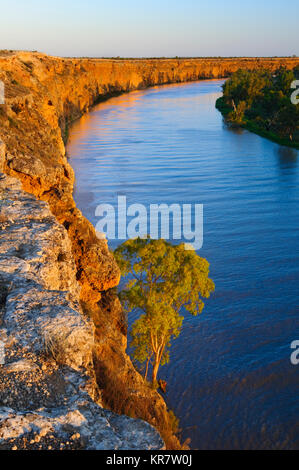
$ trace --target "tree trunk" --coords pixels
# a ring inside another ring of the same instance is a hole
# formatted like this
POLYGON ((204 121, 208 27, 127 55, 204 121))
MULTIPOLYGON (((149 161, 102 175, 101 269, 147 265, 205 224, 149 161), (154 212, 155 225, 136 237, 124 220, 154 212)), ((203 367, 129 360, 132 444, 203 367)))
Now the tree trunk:
POLYGON ((152 382, 154 385, 157 380, 157 375, 159 367, 159 363, 157 359, 158 358, 155 358, 154 365, 153 364, 152 378, 152 382))
POLYGON ((146 367, 145 371, 144 380, 145 380, 147 379, 148 371, 149 364, 151 357, 152 356, 149 356, 146 363, 146 367))

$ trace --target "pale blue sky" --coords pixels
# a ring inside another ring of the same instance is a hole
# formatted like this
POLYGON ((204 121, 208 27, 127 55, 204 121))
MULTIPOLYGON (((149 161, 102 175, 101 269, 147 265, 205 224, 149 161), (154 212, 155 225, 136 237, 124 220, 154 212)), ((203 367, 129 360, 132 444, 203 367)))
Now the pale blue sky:
POLYGON ((156 56, 245 56, 299 55, 299 39, 298 0, 249 0, 245 3, 240 0, 106 0, 54 0, 50 1, 24 0, 0 0, 1 23, 0 30, 0 48, 37 50, 55 55, 74 56, 121 56, 125 57, 156 56))

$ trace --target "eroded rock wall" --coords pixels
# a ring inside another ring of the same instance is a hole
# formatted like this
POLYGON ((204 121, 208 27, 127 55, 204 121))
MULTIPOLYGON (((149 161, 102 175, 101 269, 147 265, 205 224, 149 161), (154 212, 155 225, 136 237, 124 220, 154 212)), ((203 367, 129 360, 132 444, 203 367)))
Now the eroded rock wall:
MULTIPOLYGON (((203 78, 214 78, 225 77, 239 68, 253 69, 263 67, 273 70, 280 66, 293 67, 299 63, 299 59, 276 58, 272 59, 185 59, 129 60, 68 59, 47 56, 39 53, 12 52, 0 54, 0 78, 5 84, 5 104, 0 106, 0 137, 6 145, 0 145, 0 166, 5 173, 20 180, 25 191, 48 203, 51 212, 63 226, 68 240, 60 238, 59 244, 70 243, 73 261, 64 259, 57 251, 54 243, 48 244, 48 234, 40 229, 35 233, 38 246, 44 243, 43 258, 36 254, 30 265, 26 264, 28 270, 39 269, 40 278, 58 292, 70 292, 62 297, 78 295, 75 291, 77 287, 67 270, 72 263, 76 281, 80 287, 79 300, 84 313, 90 317, 95 330, 94 361, 92 366, 105 403, 118 412, 145 419, 159 428, 169 448, 179 448, 179 442, 173 435, 173 423, 164 401, 157 392, 146 386, 126 354, 127 338, 126 320, 113 289, 119 283, 120 272, 106 242, 97 238, 94 228, 82 215, 74 203, 73 196, 74 173, 66 158, 64 143, 70 122, 89 110, 92 105, 112 95, 154 85, 197 80, 203 78), (50 270, 45 267, 52 255, 60 259, 50 270)), ((17 246, 10 256, 17 261, 19 268, 13 263, 13 270, 25 268, 21 257, 27 254, 26 234, 23 245, 18 237, 22 234, 11 230, 10 234, 17 246)), ((56 301, 60 303, 62 294, 56 294, 56 301)), ((41 214, 46 208, 40 203, 41 214)), ((33 313, 38 315, 38 309, 34 307, 33 313)), ((16 297, 14 306, 19 308, 16 297)))
POLYGON ((0 173, 0 331, 1 349, 0 382, 0 449, 161 449, 164 445, 157 431, 146 422, 116 415, 102 407, 101 394, 96 382, 93 361, 95 347, 93 322, 83 314, 80 304, 80 286, 76 279, 76 268, 67 231, 53 216, 47 204, 22 190, 20 181, 0 173))

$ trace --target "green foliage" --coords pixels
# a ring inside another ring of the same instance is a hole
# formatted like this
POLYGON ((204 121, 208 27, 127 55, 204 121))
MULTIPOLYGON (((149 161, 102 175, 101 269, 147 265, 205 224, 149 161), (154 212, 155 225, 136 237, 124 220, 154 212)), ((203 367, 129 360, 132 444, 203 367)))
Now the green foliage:
POLYGON ((233 100, 237 104, 241 101, 245 101, 248 106, 250 106, 253 100, 258 97, 262 95, 265 87, 270 85, 271 81, 271 76, 269 71, 248 71, 240 69, 232 75, 230 79, 226 81, 223 87, 224 94, 226 101, 233 100))
POLYGON ((127 284, 120 294, 121 300, 127 313, 135 310, 143 312, 140 318, 136 320, 132 327, 132 345, 134 353, 134 359, 141 363, 147 363, 146 374, 149 362, 153 357, 153 383, 156 379, 159 365, 167 363, 169 359, 169 349, 172 339, 177 337, 180 333, 183 320, 182 309, 195 316, 202 312, 204 305, 202 298, 207 298, 214 289, 214 283, 209 277, 209 263, 204 259, 198 256, 195 251, 186 251, 184 245, 173 245, 163 240, 142 239, 138 238, 123 243, 114 253, 123 275, 128 277, 127 284))
POLYGON ((283 143, 289 143, 294 146, 299 146, 299 105, 295 105, 291 103, 291 94, 294 90, 291 87, 291 83, 299 77, 299 66, 296 66, 292 71, 282 67, 274 73, 264 70, 251 71, 243 70, 237 70, 223 86, 223 97, 218 100, 216 105, 226 117, 229 122, 234 125, 240 125, 261 134, 282 142, 283 143))
POLYGON ((239 102, 236 107, 234 104, 234 109, 228 115, 228 119, 232 122, 236 124, 240 125, 244 123, 244 119, 246 108, 246 101, 239 101, 239 102))

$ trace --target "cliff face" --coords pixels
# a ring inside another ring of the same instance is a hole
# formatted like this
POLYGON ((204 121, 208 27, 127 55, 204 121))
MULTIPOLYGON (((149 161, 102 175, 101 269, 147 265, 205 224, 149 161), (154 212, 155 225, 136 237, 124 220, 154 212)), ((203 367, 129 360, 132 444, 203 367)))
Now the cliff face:
POLYGON ((95 379, 93 357, 95 345, 94 336, 94 326, 91 320, 84 316, 79 301, 80 287, 76 279, 76 269, 67 232, 51 213, 48 204, 23 191, 19 180, 0 173, 0 339, 4 346, 5 362, 0 367, 0 449, 162 449, 164 444, 156 430, 143 421, 116 415, 102 407, 101 394, 95 379))
MULTIPOLYGON (((95 230, 76 207, 72 197, 74 178, 74 173, 67 161, 63 139, 67 135, 68 123, 87 112, 93 104, 112 95, 153 85, 188 81, 209 78, 225 77, 239 68, 251 69, 265 67, 274 70, 281 65, 291 68, 299 63, 299 59, 251 59, 121 60, 67 59, 51 57, 37 53, 16 52, 0 55, 0 79, 5 83, 5 104, 0 106, 0 137, 6 146, 0 147, 0 168, 7 174, 20 180, 25 191, 48 203, 50 210, 67 234, 74 262, 75 279, 80 287, 79 300, 84 313, 91 317, 95 328, 94 360, 92 366, 105 403, 118 412, 145 419, 157 426, 168 439, 168 447, 179 447, 178 441, 172 436, 172 425, 164 402, 158 393, 146 387, 126 354, 126 322, 118 300, 112 288, 118 285, 120 277, 119 269, 108 249, 106 242, 97 238, 95 230)), ((42 271, 43 280, 53 289, 68 291, 74 296, 77 288, 73 282, 69 283, 69 272, 64 272, 63 263, 50 272, 42 271)), ((42 265, 46 260, 46 251, 56 253, 54 243, 47 246, 44 259, 36 262, 42 265)), ((19 248, 20 253, 26 252, 26 244, 19 248)), ((14 236, 17 242, 17 231, 14 236)))

